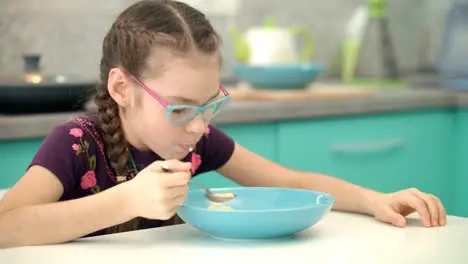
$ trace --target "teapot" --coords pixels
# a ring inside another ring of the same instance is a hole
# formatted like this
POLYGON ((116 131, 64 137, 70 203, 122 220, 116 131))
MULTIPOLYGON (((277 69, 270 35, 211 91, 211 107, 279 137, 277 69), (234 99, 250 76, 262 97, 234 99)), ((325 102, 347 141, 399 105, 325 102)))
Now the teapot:
POLYGON ((267 65, 294 64, 306 62, 311 59, 314 49, 314 41, 311 33, 306 27, 298 25, 287 27, 281 27, 275 26, 272 19, 267 19, 262 26, 253 27, 249 29, 243 34, 236 28, 232 28, 231 32, 234 39, 234 48, 235 58, 239 63, 243 63, 251 65, 267 65), (298 50, 297 41, 300 36, 304 39, 304 45, 301 50, 298 50))

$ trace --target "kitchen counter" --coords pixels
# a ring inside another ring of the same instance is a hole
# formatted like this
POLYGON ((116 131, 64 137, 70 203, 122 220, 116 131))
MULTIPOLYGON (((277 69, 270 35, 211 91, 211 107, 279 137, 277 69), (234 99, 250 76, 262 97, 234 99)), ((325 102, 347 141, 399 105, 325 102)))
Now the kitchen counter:
MULTIPOLYGON (((423 89, 419 90, 383 91, 371 97, 356 97, 345 99, 314 99, 299 101, 281 101, 259 102, 233 100, 216 118, 213 123, 218 124, 253 123, 281 120, 308 118, 323 118, 337 116, 344 116, 403 111, 448 108, 468 107, 468 93, 456 92, 438 89, 431 90, 423 89)), ((56 114, 45 114, 14 116, 0 115, 0 140, 8 140, 43 137, 51 131, 53 127, 83 113, 60 113, 56 114)))
POLYGON ((289 239, 266 241, 243 241, 239 242, 215 239, 204 234, 187 225, 182 225, 144 230, 84 239, 70 243, 57 245, 17 248, 0 250, 0 263, 34 263, 38 261, 51 264, 98 263, 126 264, 131 263, 267 263, 318 263, 322 264, 335 263, 360 264, 412 264, 416 263, 433 264, 450 263, 459 264, 468 262, 468 253, 465 245, 468 241, 468 219, 450 216, 445 227, 431 228, 423 228, 417 216, 411 214, 406 228, 399 228, 382 223, 370 217, 360 215, 337 212, 331 212, 319 223, 289 239))

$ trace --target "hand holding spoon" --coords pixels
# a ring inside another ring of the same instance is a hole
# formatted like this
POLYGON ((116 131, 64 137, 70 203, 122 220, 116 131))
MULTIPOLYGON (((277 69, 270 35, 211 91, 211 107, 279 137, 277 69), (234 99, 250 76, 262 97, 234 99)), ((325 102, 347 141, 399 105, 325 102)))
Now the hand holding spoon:
MULTIPOLYGON (((205 196, 210 200, 217 203, 223 203, 231 200, 235 198, 237 196, 233 193, 227 193, 215 194, 207 187, 199 183, 192 180, 190 180, 190 182, 196 185, 205 190, 205 196)), ((175 172, 168 166, 163 164, 162 169, 167 172, 175 172)), ((194 151, 192 150, 194 149, 190 148, 190 152, 194 151)))

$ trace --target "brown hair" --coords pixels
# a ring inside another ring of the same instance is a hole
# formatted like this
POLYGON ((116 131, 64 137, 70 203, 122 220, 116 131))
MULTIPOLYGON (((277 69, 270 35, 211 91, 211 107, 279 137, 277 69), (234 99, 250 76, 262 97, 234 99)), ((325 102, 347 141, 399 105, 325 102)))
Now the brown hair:
MULTIPOLYGON (((207 54, 218 53, 220 40, 212 26, 203 13, 182 2, 167 0, 144 0, 136 3, 124 10, 117 18, 104 38, 102 50, 102 57, 100 65, 100 81, 96 88, 97 92, 95 99, 98 110, 98 126, 105 145, 108 160, 118 176, 127 176, 129 167, 129 159, 127 151, 127 144, 121 125, 118 105, 108 93, 108 78, 110 69, 119 67, 140 79, 149 63, 149 55, 160 48, 180 56, 193 52, 201 52, 207 54)), ((109 228, 110 232, 118 232, 132 230, 138 228, 138 218, 126 223, 109 228)), ((158 65, 163 63, 157 60, 158 65)))

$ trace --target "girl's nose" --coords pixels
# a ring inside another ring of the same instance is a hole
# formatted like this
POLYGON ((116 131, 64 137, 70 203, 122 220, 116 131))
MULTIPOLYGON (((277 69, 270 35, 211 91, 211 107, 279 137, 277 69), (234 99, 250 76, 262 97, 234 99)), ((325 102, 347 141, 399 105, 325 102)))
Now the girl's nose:
POLYGON ((187 124, 187 132, 191 133, 200 134, 204 133, 206 126, 205 121, 204 121, 201 113, 197 115, 187 124))

